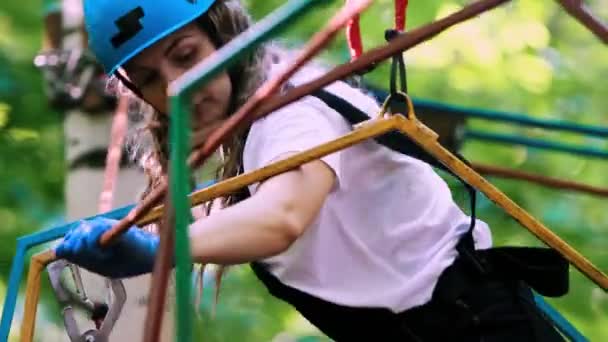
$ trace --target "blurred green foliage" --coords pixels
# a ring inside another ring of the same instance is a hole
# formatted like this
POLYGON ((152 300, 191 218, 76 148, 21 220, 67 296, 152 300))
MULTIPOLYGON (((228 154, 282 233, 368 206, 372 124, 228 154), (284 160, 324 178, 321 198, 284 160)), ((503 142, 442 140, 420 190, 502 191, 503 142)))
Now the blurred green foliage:
POLYGON ((0 268, 3 279, 7 276, 7 269, 15 250, 15 239, 20 236, 37 230, 62 213, 63 205, 63 184, 64 174, 63 151, 63 140, 60 115, 48 109, 42 88, 41 76, 34 68, 32 60, 40 45, 42 19, 40 15, 40 5, 35 0, 24 2, 3 2, 0 6, 0 222, 2 222, 0 245, 0 268))
MULTIPOLYGON (((407 52, 410 91, 413 96, 466 106, 524 112, 534 117, 557 119, 602 126, 608 124, 608 87, 608 49, 553 1, 517 0, 449 31, 407 52)), ((47 108, 39 74, 30 61, 39 48, 42 22, 40 1, 3 1, 0 5, 0 224, 0 296, 4 296, 5 284, 17 237, 40 229, 62 215, 64 173, 61 116, 47 108)), ((307 341, 318 340, 313 330, 287 306, 269 297, 245 267, 232 268, 225 280, 215 318, 211 317, 211 300, 209 291, 199 319, 200 335, 211 341, 268 341, 284 330, 307 341)), ((550 189, 510 180, 491 179, 496 185, 593 261, 603 270, 608 270, 608 213, 604 201, 595 197, 550 189)), ((462 152, 469 160, 526 170, 547 175, 608 187, 606 161, 513 146, 505 146, 471 141, 466 143, 462 152)), ((571 293, 564 298, 550 301, 593 341, 608 340, 608 296, 573 269, 571 293)), ((492 226, 495 244, 539 245, 538 241, 483 197, 479 202, 480 216, 492 226)), ((393 23, 393 1, 378 0, 361 18, 364 45, 368 49, 383 43, 383 31, 393 23)), ((593 146, 607 149, 606 140, 473 120, 467 124, 477 129, 517 134, 593 146)), ((297 48, 316 32, 342 2, 334 1, 295 23, 279 40, 287 46, 297 48)), ((466 1, 410 1, 408 28, 413 28, 461 8, 466 1)), ((323 56, 326 64, 337 64, 349 59, 344 37, 340 36, 323 56)), ((249 1, 254 17, 260 18, 284 2, 279 0, 249 1)), ((388 86, 388 65, 382 64, 365 79, 378 86, 388 86)), ((608 1, 588 1, 592 10, 604 19, 608 17, 608 1)), ((47 319, 56 320, 56 306, 46 296, 47 319)), ((455 196, 466 208, 466 197, 455 184, 455 196)))

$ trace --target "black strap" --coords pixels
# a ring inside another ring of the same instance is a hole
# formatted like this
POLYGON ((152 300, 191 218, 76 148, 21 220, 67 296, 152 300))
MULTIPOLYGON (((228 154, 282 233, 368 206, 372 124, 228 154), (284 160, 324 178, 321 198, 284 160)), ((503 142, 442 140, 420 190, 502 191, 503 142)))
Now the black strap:
MULTIPOLYGON (((394 151, 423 161, 433 166, 441 169, 447 172, 452 173, 451 171, 404 135, 397 131, 392 131, 379 136, 375 140, 380 144, 394 151)), ((347 101, 325 90, 319 90, 310 95, 318 98, 331 108, 342 116, 353 126, 370 119, 370 116, 347 101)))
MULTIPOLYGON (((401 51, 393 56, 391 65, 390 82, 390 90, 391 94, 395 94, 399 92, 408 93, 407 82, 407 71, 404 59, 403 52, 401 51), (399 80, 399 91, 397 88, 397 79, 399 80)), ((385 31, 385 38, 387 42, 390 42, 401 34, 404 33, 394 29, 389 29, 385 31)))

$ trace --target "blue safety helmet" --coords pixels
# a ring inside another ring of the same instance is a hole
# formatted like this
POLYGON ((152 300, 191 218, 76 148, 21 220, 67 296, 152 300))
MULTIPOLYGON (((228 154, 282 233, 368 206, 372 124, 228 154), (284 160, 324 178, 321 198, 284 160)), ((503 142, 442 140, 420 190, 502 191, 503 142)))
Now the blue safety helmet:
POLYGON ((108 74, 112 74, 121 66, 144 49, 189 23, 207 11, 216 0, 84 0, 84 19, 89 38, 89 47, 93 52, 108 74))

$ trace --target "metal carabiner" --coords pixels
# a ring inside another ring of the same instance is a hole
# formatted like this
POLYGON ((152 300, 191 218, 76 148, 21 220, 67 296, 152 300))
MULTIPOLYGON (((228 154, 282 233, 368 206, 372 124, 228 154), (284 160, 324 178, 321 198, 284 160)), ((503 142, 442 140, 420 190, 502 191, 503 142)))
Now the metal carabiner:
POLYGON ((59 302, 63 307, 62 313, 67 334, 72 342, 108 342, 110 333, 119 317, 126 300, 126 291, 123 284, 120 280, 110 280, 110 287, 111 294, 110 299, 105 316, 98 329, 91 329, 81 333, 74 315, 75 308, 79 308, 93 315, 97 312, 99 312, 100 306, 88 299, 84 299, 68 290, 62 279, 62 272, 71 265, 66 260, 58 260, 48 265, 47 269, 52 287, 59 302))
POLYGON ((377 118, 381 118, 390 113, 391 115, 398 114, 402 114, 408 119, 412 120, 416 119, 413 102, 412 101, 408 94, 400 91, 396 91, 398 92, 389 94, 385 100, 382 105, 379 113, 377 118))

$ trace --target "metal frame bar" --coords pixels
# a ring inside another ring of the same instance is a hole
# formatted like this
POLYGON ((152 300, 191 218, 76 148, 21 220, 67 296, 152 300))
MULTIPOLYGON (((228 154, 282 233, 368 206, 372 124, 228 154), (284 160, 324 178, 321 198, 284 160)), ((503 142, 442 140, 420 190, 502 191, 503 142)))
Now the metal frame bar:
POLYGON ((592 281, 605 291, 608 290, 608 277, 563 240, 524 210, 492 184, 438 143, 436 134, 418 120, 401 120, 398 130, 405 134, 426 151, 456 174, 463 180, 481 192, 543 242, 557 251, 592 281))
MULTIPOLYGON (((0 325, 0 341, 7 341, 14 315, 19 289, 20 280, 23 276, 23 272, 25 265, 25 260, 27 252, 31 249, 42 244, 55 240, 64 236, 67 231, 76 227, 80 221, 76 221, 69 223, 32 234, 21 237, 17 239, 17 249, 13 260, 9 277, 7 292, 5 298, 0 325)), ((122 219, 133 209, 134 205, 130 205, 102 214, 93 216, 86 219, 91 219, 95 217, 103 217, 111 219, 122 219)))
POLYGON ((558 330, 571 341, 576 342, 588 342, 589 340, 579 331, 560 313, 553 307, 541 296, 535 293, 534 298, 536 304, 546 317, 551 320, 551 321, 558 330))
POLYGON ((595 158, 608 159, 608 149, 595 148, 586 146, 568 144, 560 142, 530 138, 530 137, 508 134, 488 132, 472 129, 466 129, 463 135, 463 140, 478 140, 501 144, 519 145, 533 148, 565 153, 581 156, 591 157, 595 158))
POLYGON ((506 179, 511 179, 521 181, 525 181, 543 186, 549 188, 564 190, 574 191, 600 197, 608 197, 608 188, 604 188, 557 178, 545 176, 546 175, 532 173, 519 170, 484 164, 474 163, 471 165, 476 171, 488 177, 498 177, 506 179))
MULTIPOLYGON (((406 119, 400 115, 396 115, 389 118, 371 120, 359 126, 350 133, 338 139, 272 164, 266 167, 224 181, 194 193, 190 197, 191 205, 197 205, 229 193, 233 191, 295 168, 303 164, 348 147, 365 140, 393 130, 398 130, 405 134, 457 174, 484 194, 513 217, 545 243, 554 248, 567 258, 572 264, 605 289, 608 282, 608 278, 566 243, 517 205, 499 190, 445 149, 436 141, 437 135, 417 120, 406 119)), ((39 282, 40 277, 36 275, 43 271, 43 267, 35 267, 27 279, 33 282, 39 282)), ((23 330, 32 331, 35 324, 35 317, 24 317, 23 325, 30 324, 23 330)), ((162 208, 158 208, 149 219, 159 219, 162 214, 162 208)), ((49 251, 40 254, 42 262, 53 261, 46 257, 49 251)), ((37 299, 37 294, 30 292, 30 297, 37 299)), ((36 303, 31 300, 34 311, 34 316, 36 303)), ((62 226, 64 233, 70 227, 62 226)), ((28 283, 30 289, 32 284, 28 283)))
MULTIPOLYGON (((283 29, 296 19, 323 2, 316 0, 292 0, 273 12, 244 33, 240 35, 210 57, 191 69, 169 86, 171 118, 170 127, 171 154, 169 170, 169 189, 171 204, 167 211, 166 227, 159 233, 167 238, 168 230, 174 227, 175 235, 175 243, 174 250, 176 265, 176 335, 177 341, 192 341, 191 289, 191 259, 188 232, 190 221, 190 206, 187 198, 189 174, 188 156, 191 149, 189 145, 190 138, 190 118, 189 103, 193 90, 198 88, 207 82, 265 41, 283 29)), ((168 276, 168 271, 160 268, 154 272, 162 279, 168 276)), ((152 296, 151 300, 164 303, 165 299, 152 296)))
MULTIPOLYGON (((16 301, 16 292, 18 289, 18 281, 22 274, 24 260, 26 251, 35 245, 38 240, 36 239, 49 239, 43 242, 46 242, 52 240, 51 236, 59 237, 72 227, 74 223, 62 227, 58 227, 62 229, 52 230, 40 234, 36 234, 19 239, 17 244, 18 248, 11 272, 9 284, 9 290, 7 293, 7 301, 5 301, 5 306, 3 310, 3 314, 2 321, 0 325, 0 331, 2 335, 6 334, 7 338, 14 311, 14 304, 16 301), (34 242, 28 240, 29 237, 33 237, 34 242), (15 293, 10 292, 12 288, 15 293)), ((480 181, 483 186, 485 181, 485 186, 490 184, 472 170, 468 170, 465 164, 463 169, 461 165, 451 164, 456 160, 454 156, 448 153, 442 156, 445 158, 447 155, 448 159, 441 159, 444 162, 450 167, 462 168, 461 171, 468 172, 472 172, 472 174, 465 174, 464 179, 471 178, 468 180, 480 181)), ((539 228, 544 228, 545 232, 551 232, 545 227, 541 225, 538 227, 530 227, 523 222, 522 222, 527 228, 544 241, 561 252, 565 251, 572 252, 577 252, 568 250, 568 245, 564 243, 563 245, 556 242, 562 241, 556 236, 557 240, 549 239, 550 241, 543 239, 539 234, 543 229, 538 230, 539 228)), ((593 279, 597 283, 606 291, 605 275, 598 270, 593 268, 585 270, 587 266, 594 266, 589 263, 586 267, 581 268, 580 265, 576 267, 582 270, 588 277, 593 279)), ((509 206, 503 208, 510 214, 514 216, 512 212, 509 210, 522 211, 526 214, 523 210, 512 203, 509 203, 510 199, 503 195, 504 197, 499 196, 494 199, 497 200, 497 204, 501 204, 503 200, 508 200, 506 202, 509 206), (513 207, 508 207, 513 204, 513 207)), ((190 75, 190 82, 185 83, 191 88, 198 84, 205 82, 195 75, 200 74, 200 69, 197 73, 194 69, 190 75)), ((181 171, 181 173, 187 172, 186 158, 180 158, 180 166, 177 162, 175 165, 177 171, 181 171)), ((185 124, 175 125, 175 132, 179 133, 181 132, 188 131, 187 122, 185 124), (183 130, 178 129, 179 125, 183 130)), ((180 98, 182 90, 187 94, 187 88, 178 88, 178 92, 172 92, 179 94, 176 98, 178 99, 173 102, 178 105, 177 107, 179 110, 180 103, 179 98, 180 98)), ((181 194, 184 200, 185 198, 185 186, 181 186, 184 189, 180 189, 180 184, 175 184, 175 189, 179 193, 181 190, 181 194)), ((439 149, 431 152, 434 156, 437 152, 440 156, 444 152, 439 144, 439 149)), ((400 129, 403 133, 407 130, 407 126, 401 125, 400 129)), ((185 259, 177 264, 186 264, 187 260, 185 259)), ((496 189, 488 188, 493 191, 496 190, 500 195, 500 192, 496 189)), ((527 220, 529 218, 524 215, 523 218, 527 220)), ((176 203, 180 206, 185 202, 180 203, 176 203)), ((534 222, 534 218, 528 217, 534 222)), ((569 257, 569 261, 574 262, 569 257)), ((179 147, 176 152, 179 152, 179 147)), ((425 147, 425 149, 430 146, 431 145, 425 147)), ((422 141, 416 141, 420 143, 422 141)), ((180 179, 178 175, 177 179, 180 179)), ((186 238, 186 244, 188 243, 186 238)), ((181 268, 184 265, 180 265, 181 268)), ((179 299, 178 301, 178 307, 179 305, 179 299)))
MULTIPOLYGON (((602 138, 608 138, 608 127, 579 124, 574 122, 556 119, 544 119, 533 117, 525 113, 512 112, 461 106, 419 98, 412 98, 415 107, 421 112, 425 110, 444 113, 451 116, 461 116, 461 117, 514 124, 527 127, 541 128, 549 130, 560 131, 597 137, 602 138)), ((387 91, 375 86, 367 86, 379 101, 383 101, 388 95, 387 91)))
POLYGON ((599 18, 589 11, 583 3, 583 0, 557 0, 558 3, 574 18, 591 32, 605 44, 608 44, 608 28, 599 18))

